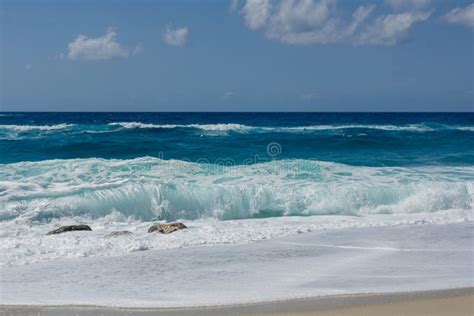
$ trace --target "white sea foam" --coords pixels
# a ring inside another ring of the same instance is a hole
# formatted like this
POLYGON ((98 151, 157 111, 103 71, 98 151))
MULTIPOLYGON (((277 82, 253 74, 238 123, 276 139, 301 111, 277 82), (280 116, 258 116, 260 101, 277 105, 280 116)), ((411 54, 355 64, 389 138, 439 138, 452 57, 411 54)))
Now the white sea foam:
POLYGON ((422 132, 429 132, 446 129, 451 130, 457 130, 474 131, 474 126, 456 126, 444 125, 440 127, 432 127, 426 124, 420 123, 422 124, 391 125, 371 124, 353 124, 331 125, 311 125, 307 126, 285 127, 273 127, 263 128, 263 130, 272 131, 290 132, 313 131, 335 130, 348 129, 368 129, 390 131, 399 131, 422 132))
POLYGON ((281 217, 261 219, 234 220, 224 221, 210 220, 184 221, 189 229, 166 236, 151 234, 146 231, 154 222, 145 222, 125 218, 122 214, 116 213, 94 220, 82 217, 71 217, 56 219, 48 223, 33 223, 23 220, 0 222, 0 266, 15 266, 66 258, 121 256, 135 251, 169 249, 232 244, 246 244, 252 242, 288 236, 314 231, 333 229, 372 227, 380 227, 398 225, 452 224, 474 220, 472 211, 460 209, 429 213, 386 215, 372 215, 367 217, 341 216, 281 217), (76 232, 50 236, 45 234, 60 225, 87 224, 91 226, 93 232, 76 232), (127 230, 133 234, 110 238, 105 237, 110 233, 119 230, 127 230))
MULTIPOLYGON (((206 131, 231 131, 248 133, 249 132, 299 132, 320 131, 349 129, 369 129, 391 131, 431 132, 440 128, 431 127, 425 124, 388 125, 360 124, 325 125, 292 126, 253 126, 231 123, 209 124, 154 124, 135 122, 115 122, 113 123, 109 123, 110 126, 120 126, 129 129, 136 129, 140 128, 149 129, 162 129, 185 128, 199 129, 206 131)), ((453 126, 443 125, 440 129, 450 129, 457 130, 474 131, 474 127, 470 126, 453 126)))
POLYGON ((0 129, 17 132, 21 132, 40 131, 46 131, 61 130, 70 128, 74 126, 74 124, 70 124, 62 123, 63 124, 49 125, 0 125, 0 129))
POLYGON ((366 124, 368 125, 360 124, 351 124, 347 125, 316 125, 306 126, 290 127, 282 128, 283 131, 300 131, 323 130, 328 130, 351 129, 370 129, 390 131, 401 131, 424 132, 433 131, 434 129, 423 124, 394 125, 376 125, 366 124))
POLYGON ((473 131, 474 133, 474 126, 455 126, 451 127, 448 127, 448 128, 460 130, 467 131, 473 131))
POLYGON ((109 125, 114 126, 120 126, 124 128, 131 129, 135 129, 139 128, 150 129, 154 128, 157 129, 188 128, 200 129, 207 131, 237 131, 248 130, 252 128, 246 125, 238 124, 227 123, 215 124, 189 124, 185 125, 177 124, 152 124, 136 122, 115 122, 113 123, 109 123, 109 125))
POLYGON ((118 130, 109 127, 118 127, 121 129, 174 129, 178 128, 185 129, 193 129, 206 132, 209 136, 226 136, 229 132, 242 133, 302 133, 324 131, 336 131, 350 129, 365 129, 389 131, 428 132, 445 129, 451 130, 474 131, 474 126, 454 126, 444 125, 436 127, 431 127, 425 124, 389 125, 357 124, 327 125, 289 126, 250 126, 241 124, 233 123, 201 124, 159 124, 136 122, 114 122, 103 126, 99 125, 92 129, 87 125, 78 125, 65 123, 50 125, 0 125, 0 131, 16 133, 15 136, 19 133, 38 132, 49 132, 70 130, 74 127, 75 133, 90 133, 94 134, 114 132, 118 130))
MULTIPOLYGON (((4 289, 1 298, 1 304, 34 305, 93 305, 131 307, 164 307, 168 308, 238 304, 344 294, 418 291, 474 287, 472 271, 473 248, 472 243, 473 223, 442 225, 412 225, 318 230, 319 223, 314 221, 315 231, 259 242, 238 245, 213 247, 209 243, 197 248, 200 242, 217 242, 225 233, 230 239, 233 234, 238 240, 250 235, 260 238, 259 231, 264 235, 272 229, 279 231, 282 227, 303 226, 310 218, 293 218, 281 219, 221 222, 222 226, 211 223, 189 223, 190 228, 167 235, 142 233, 146 226, 136 230, 133 235, 111 238, 104 238, 105 230, 97 223, 91 232, 73 232, 54 236, 30 235, 24 244, 23 234, 30 234, 34 231, 42 232, 38 226, 20 230, 12 251, 23 252, 22 263, 34 258, 43 262, 56 255, 67 259, 20 266, 1 266, 0 287, 4 289), (151 251, 153 245, 166 246, 180 244, 187 248, 151 251), (111 252, 122 247, 123 251, 111 252), (104 257, 113 253, 114 258, 104 257)), ((220 314, 251 313, 248 308, 224 311, 220 314)), ((1 261, 11 257, 9 250, 2 249, 1 261)), ((73 314, 74 310, 62 310, 59 306, 58 313, 73 314)), ((338 220, 344 222, 347 218, 335 218, 334 223, 338 220)), ((261 312, 262 308, 254 308, 255 312, 261 312)))
POLYGON ((391 131, 421 131, 419 132, 433 131, 433 129, 423 124, 393 125, 365 125, 361 124, 339 125, 314 125, 290 127, 266 126, 250 126, 232 123, 208 124, 152 124, 136 122, 116 122, 108 124, 112 126, 119 126, 132 129, 137 128, 161 128, 165 129, 178 128, 192 128, 210 131, 237 131, 270 132, 284 132, 307 131, 320 131, 327 130, 350 129, 375 129, 391 131))
POLYGON ((361 216, 371 214, 403 214, 429 211, 433 212, 450 209, 473 209, 473 195, 474 167, 428 167, 416 169, 388 167, 354 167, 340 164, 307 160, 288 160, 230 167, 145 157, 129 160, 80 159, 14 163, 0 166, 0 218, 25 218, 36 220, 67 216, 87 216, 95 218, 107 215, 114 211, 143 220, 150 220, 157 217, 172 220, 178 218, 194 219, 205 218, 231 219, 248 218, 262 214, 281 215, 316 215, 333 214, 361 216))

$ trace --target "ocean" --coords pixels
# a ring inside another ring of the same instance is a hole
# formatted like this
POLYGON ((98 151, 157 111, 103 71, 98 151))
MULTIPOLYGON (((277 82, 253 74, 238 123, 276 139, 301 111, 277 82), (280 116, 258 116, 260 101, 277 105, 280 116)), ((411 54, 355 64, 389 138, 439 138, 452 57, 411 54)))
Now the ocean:
POLYGON ((132 159, 144 157, 154 157, 167 160, 205 161, 218 164, 220 159, 231 159, 234 164, 241 164, 257 156, 263 160, 317 160, 355 166, 380 167, 402 167, 444 165, 449 166, 472 166, 474 162, 474 113, 0 113, 0 163, 5 164, 26 161, 42 161, 56 159, 132 159), (282 149, 269 155, 267 145, 275 141, 282 149))
POLYGON ((1 112, 0 118, 0 236, 2 251, 1 265, 18 265, 66 257, 115 255, 132 251, 225 243, 242 243, 319 229, 360 226, 384 226, 402 223, 455 223, 471 220, 474 206, 474 113, 16 113, 1 112), (149 238, 145 231, 151 222, 160 220, 192 222, 196 229, 165 242, 149 238), (47 230, 68 223, 85 223, 93 226, 94 234, 71 243, 65 236, 60 243, 43 237, 47 230), (104 242, 103 235, 117 229, 127 229, 137 233, 130 239, 113 243, 104 242))

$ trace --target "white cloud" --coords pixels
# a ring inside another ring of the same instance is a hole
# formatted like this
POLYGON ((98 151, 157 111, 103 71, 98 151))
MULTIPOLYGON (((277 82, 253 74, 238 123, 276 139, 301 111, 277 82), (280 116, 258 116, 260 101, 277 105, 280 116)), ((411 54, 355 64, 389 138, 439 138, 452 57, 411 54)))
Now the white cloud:
POLYGON ((25 64, 24 67, 25 72, 26 71, 30 71, 32 69, 32 65, 30 64, 25 64))
POLYGON ((357 36, 354 42, 357 45, 369 44, 374 45, 382 44, 389 45, 394 45, 406 39, 409 31, 413 24, 427 20, 430 16, 432 12, 405 12, 403 13, 386 15, 377 17, 373 24, 367 26, 367 28, 357 36))
POLYGON ((183 47, 186 44, 187 40, 188 33, 188 29, 186 26, 174 29, 170 26, 167 26, 166 30, 163 36, 163 38, 166 44, 173 46, 183 47))
POLYGON ((244 17, 246 25, 251 29, 255 30, 260 28, 265 25, 270 13, 271 7, 270 0, 247 0, 242 10, 244 17))
POLYGON ((464 8, 458 7, 454 9, 448 13, 444 16, 445 21, 446 21, 451 24, 459 24, 473 28, 474 28, 474 3, 464 8))
POLYGON ((432 11, 420 10, 429 4, 427 0, 393 0, 394 5, 405 6, 410 3, 411 10, 398 13, 374 16, 375 5, 359 6, 348 19, 343 18, 336 5, 336 0, 247 0, 241 12, 244 18, 245 23, 250 29, 262 31, 267 38, 278 40, 283 43, 299 45, 348 43, 354 45, 395 45, 407 37, 412 26, 416 23, 424 21, 430 17, 432 11))
MULTIPOLYGON (((65 57, 71 60, 108 60, 113 59, 126 58, 130 56, 130 50, 121 46, 117 41, 117 33, 110 27, 103 36, 94 38, 81 34, 72 42, 68 44, 68 52, 65 57)), ((59 55, 63 57, 65 55, 59 55)))
POLYGON ((431 0, 386 0, 385 2, 391 7, 395 10, 417 10, 424 9, 430 6, 431 4, 431 0))

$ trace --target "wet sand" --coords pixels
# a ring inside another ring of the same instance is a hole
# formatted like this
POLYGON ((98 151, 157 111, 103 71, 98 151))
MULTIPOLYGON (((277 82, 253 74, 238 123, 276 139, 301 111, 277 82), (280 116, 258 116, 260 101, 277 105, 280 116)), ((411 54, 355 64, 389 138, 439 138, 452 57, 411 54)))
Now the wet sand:
POLYGON ((332 315, 379 315, 383 316, 394 315, 474 315, 474 288, 461 288, 463 289, 377 294, 369 294, 333 296, 253 304, 216 307, 173 309, 148 309, 144 308, 138 309, 89 306, 0 306, 0 316, 33 315, 37 316, 44 315, 101 315, 105 316, 126 315, 130 316, 153 315, 191 315, 196 316, 211 315, 271 315, 275 316, 292 315, 308 316, 313 315, 327 316, 332 315))

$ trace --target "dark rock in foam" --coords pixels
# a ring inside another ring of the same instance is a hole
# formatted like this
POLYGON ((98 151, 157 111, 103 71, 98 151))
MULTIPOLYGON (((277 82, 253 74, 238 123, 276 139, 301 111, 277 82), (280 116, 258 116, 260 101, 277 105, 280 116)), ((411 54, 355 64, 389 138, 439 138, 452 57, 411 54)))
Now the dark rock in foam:
POLYGON ((164 234, 168 234, 179 230, 188 228, 184 224, 180 222, 175 222, 177 223, 161 224, 157 224, 150 227, 148 231, 150 233, 154 232, 158 232, 164 234))
POLYGON ((92 231, 92 229, 87 225, 70 225, 68 226, 63 226, 49 232, 46 234, 49 235, 58 234, 66 232, 77 231, 92 231))

